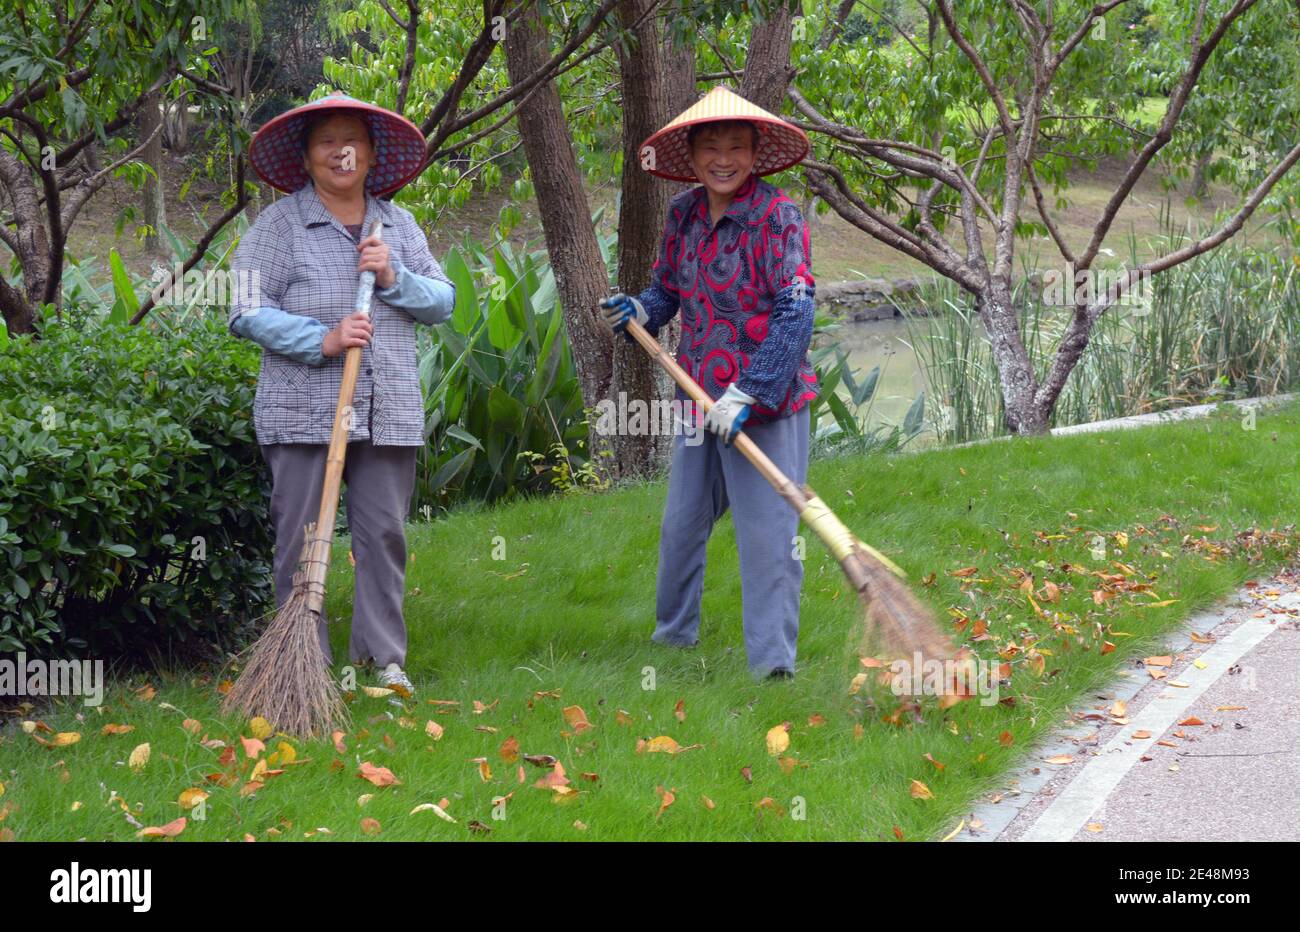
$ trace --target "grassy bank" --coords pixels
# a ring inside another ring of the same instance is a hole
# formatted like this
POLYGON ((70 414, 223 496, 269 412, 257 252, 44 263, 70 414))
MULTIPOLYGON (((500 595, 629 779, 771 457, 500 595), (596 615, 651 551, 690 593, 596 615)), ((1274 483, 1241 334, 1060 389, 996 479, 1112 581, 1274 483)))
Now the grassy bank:
MULTIPOLYGON (((916 709, 877 686, 848 695, 859 664, 851 646, 855 607, 835 564, 809 540, 797 681, 757 684, 748 675, 741 642, 740 585, 730 521, 720 524, 710 545, 701 647, 682 652, 649 643, 663 484, 460 513, 408 529, 409 670, 421 691, 403 710, 358 691, 352 728, 334 744, 292 741, 292 763, 274 735, 263 742, 281 773, 248 784, 256 764, 240 744, 251 727, 218 716, 220 671, 180 671, 117 683, 98 710, 69 703, 19 716, 49 727, 29 734, 10 724, 0 745, 0 832, 17 839, 127 839, 186 814, 177 801, 188 787, 209 792, 204 820, 191 811, 181 839, 365 838, 396 839, 924 839, 944 836, 1034 741, 1071 714, 1096 702, 1092 693, 1191 613, 1293 556, 1296 535, 1242 536, 1250 527, 1282 529, 1300 512, 1294 469, 1300 449, 1300 407, 1292 405, 1244 429, 1239 414, 1120 433, 997 443, 897 457, 846 458, 815 463, 809 480, 852 529, 899 560, 928 600, 964 645, 1012 666, 997 704, 963 701, 945 710, 929 698, 916 709), (512 737, 523 754, 557 757, 577 794, 533 787, 549 771, 509 757, 512 737), (638 741, 664 736, 696 748, 675 754, 638 751, 638 741), (401 784, 378 788, 357 775, 364 762, 389 769, 401 784), (786 721, 790 748, 773 756, 764 737, 786 721), (128 756, 147 742, 150 759, 133 769, 128 756), (442 801, 454 824, 417 805, 442 801), (109 723, 133 727, 127 734, 103 734, 109 723), (60 747, 59 732, 81 735, 60 747)), ((327 603, 331 616, 349 616, 352 579, 345 540, 337 547, 327 603)), ((345 624, 334 631, 335 657, 347 658, 345 624)))

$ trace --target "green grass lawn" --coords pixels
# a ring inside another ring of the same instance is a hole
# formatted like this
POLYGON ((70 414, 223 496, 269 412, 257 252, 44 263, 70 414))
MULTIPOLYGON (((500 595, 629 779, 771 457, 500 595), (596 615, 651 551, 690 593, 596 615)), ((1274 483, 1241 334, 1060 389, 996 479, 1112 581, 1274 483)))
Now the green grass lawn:
MULTIPOLYGON (((292 742, 296 761, 276 760, 259 790, 243 793, 256 765, 240 747, 251 726, 218 716, 219 670, 137 675, 116 684, 99 710, 69 703, 11 718, 0 746, 0 833, 18 839, 132 839, 140 826, 161 826, 186 814, 177 801, 188 787, 207 790, 205 819, 189 818, 180 839, 457 839, 929 839, 945 836, 1037 740, 1076 710, 1098 704, 1094 693, 1194 611, 1294 556, 1300 408, 1292 404, 1244 429, 1238 414, 1136 431, 996 443, 887 458, 846 458, 815 463, 810 481, 852 529, 899 560, 958 640, 989 659, 1001 652, 1013 670, 997 705, 965 700, 945 710, 931 697, 914 709, 879 686, 848 695, 860 666, 852 648, 856 608, 836 565, 810 540, 796 682, 754 683, 743 658, 736 552, 730 522, 723 520, 710 546, 701 647, 687 652, 650 644, 662 483, 467 512, 407 530, 412 554, 408 575, 409 668, 420 693, 402 709, 358 691, 341 754, 330 741, 292 742), (578 793, 565 796, 532 785, 549 771, 502 755, 511 737, 523 754, 557 757, 578 793), (638 752, 638 740, 663 736, 697 747, 677 754, 638 752), (363 762, 390 769, 401 784, 379 788, 357 776, 363 762), (789 721, 789 749, 770 755, 764 736, 789 721), (1264 544, 1237 535, 1252 527, 1287 529, 1264 544), (561 710, 579 706, 592 727, 576 732, 561 710), (40 719, 52 731, 24 734, 14 718, 40 719), (133 771, 127 758, 146 742, 150 760, 133 771), (75 744, 42 746, 58 732, 78 732, 75 744), (442 801, 454 824, 416 806, 442 801), (228 767, 205 737, 236 749, 228 767), (1032 574, 1032 604, 1013 570, 1032 574), (108 723, 135 726, 128 734, 102 734, 108 723), (442 727, 438 741, 425 732, 430 720, 442 727), (933 798, 914 798, 917 780, 933 798)), ((337 545, 327 604, 332 617, 350 615, 351 572, 344 540, 337 545)), ((346 658, 346 625, 334 633, 335 657, 346 658)), ((267 737, 267 754, 283 739, 267 737)))

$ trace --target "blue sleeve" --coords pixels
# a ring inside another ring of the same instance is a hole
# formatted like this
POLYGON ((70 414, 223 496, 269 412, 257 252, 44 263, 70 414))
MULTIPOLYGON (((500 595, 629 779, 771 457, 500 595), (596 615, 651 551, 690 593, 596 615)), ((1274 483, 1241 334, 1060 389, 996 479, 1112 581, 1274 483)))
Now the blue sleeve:
POLYGON ((659 329, 671 320, 678 312, 680 305, 679 298, 662 287, 656 279, 647 289, 636 296, 645 310, 649 318, 645 328, 651 335, 657 337, 659 329))
POLYGON ((329 329, 327 325, 313 317, 293 314, 271 307, 261 307, 246 310, 231 322, 230 329, 238 335, 252 340, 266 349, 311 366, 322 366, 326 360, 321 351, 323 340, 329 329))
POLYGON ((375 289, 375 295, 386 303, 407 313, 418 322, 430 325, 444 322, 451 317, 455 303, 455 286, 446 281, 417 274, 404 266, 395 256, 390 263, 397 269, 394 285, 386 289, 375 289))
POLYGON ((677 262, 675 253, 678 240, 677 234, 681 211, 681 195, 670 203, 660 243, 658 256, 652 268, 650 286, 637 296, 649 318, 645 328, 652 336, 658 336, 659 329, 670 321, 680 310, 680 298, 676 283, 677 262))

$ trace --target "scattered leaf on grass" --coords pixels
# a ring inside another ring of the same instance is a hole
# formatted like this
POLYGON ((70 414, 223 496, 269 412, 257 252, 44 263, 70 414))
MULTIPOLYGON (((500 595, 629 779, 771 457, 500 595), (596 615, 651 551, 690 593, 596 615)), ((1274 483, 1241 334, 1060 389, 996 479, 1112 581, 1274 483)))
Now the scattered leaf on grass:
POLYGON ((194 808, 200 802, 208 798, 209 794, 203 790, 198 788, 192 787, 181 792, 178 802, 181 808, 187 810, 194 808))
POLYGON ((918 780, 912 780, 910 786, 910 794, 913 799, 933 799, 934 795, 927 785, 918 780))
POLYGON ((684 722, 686 717, 684 709, 684 700, 679 699, 674 707, 674 714, 679 722, 684 722))
POLYGON ((128 764, 132 771, 138 773, 146 766, 150 758, 151 749, 149 743, 144 743, 137 746, 131 753, 128 759, 128 764))
POLYGON ((573 730, 575 734, 579 734, 593 727, 588 720, 585 712, 580 706, 575 705, 564 708, 562 713, 565 721, 573 730))
POLYGON ((270 736, 273 732, 273 728, 265 718, 258 716, 250 720, 249 724, 249 728, 252 735, 255 739, 263 740, 270 736))
POLYGON ((563 765, 557 760, 549 773, 535 782, 533 787, 558 791, 567 788, 570 782, 565 773, 563 765))
POLYGON ((499 754, 503 761, 507 763, 515 763, 519 758, 520 753, 518 739, 514 736, 509 736, 499 749, 499 754))
POLYGON ((411 810, 410 815, 414 815, 419 812, 426 811, 432 811, 440 818, 450 823, 457 824, 457 820, 448 814, 441 805, 433 803, 424 803, 411 810))
POLYGON ((378 787, 384 787, 392 785, 400 785, 401 783, 388 768, 376 766, 369 762, 362 762, 357 776, 366 780, 378 787))
POLYGON ((766 737, 766 745, 769 754, 775 756, 782 754, 790 745, 789 731, 790 723, 785 723, 775 726, 768 731, 766 737))
POLYGON ((136 726, 121 724, 110 723, 103 726, 101 730, 101 735, 105 736, 126 734, 134 730, 136 726))
POLYGON ((361 820, 360 824, 360 828, 363 834, 370 835, 375 835, 380 834, 382 830, 380 822, 373 818, 366 817, 361 820))
POLYGON ((661 803, 656 815, 657 820, 667 808, 672 805, 675 800, 675 794, 673 790, 666 790, 661 786, 656 786, 656 793, 661 797, 661 803))
POLYGON ((170 838, 178 836, 185 828, 188 820, 183 816, 160 827, 152 826, 143 828, 137 833, 137 837, 165 837, 170 838))

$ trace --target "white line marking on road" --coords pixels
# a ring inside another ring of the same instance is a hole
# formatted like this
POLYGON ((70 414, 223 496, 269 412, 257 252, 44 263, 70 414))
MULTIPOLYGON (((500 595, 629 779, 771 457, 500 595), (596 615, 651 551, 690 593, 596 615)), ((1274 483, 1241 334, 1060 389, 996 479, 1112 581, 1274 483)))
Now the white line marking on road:
POLYGON ((1179 680, 1188 684, 1186 688, 1167 689, 1149 702, 1128 725, 1123 726, 1097 757, 1090 760, 1019 840, 1024 841, 1070 841, 1115 789, 1125 775, 1202 694, 1244 655, 1277 629, 1277 625, 1251 617, 1199 657, 1205 665, 1204 670, 1190 663, 1178 675, 1179 680), (1131 734, 1141 729, 1150 732, 1151 738, 1133 739, 1131 734))

